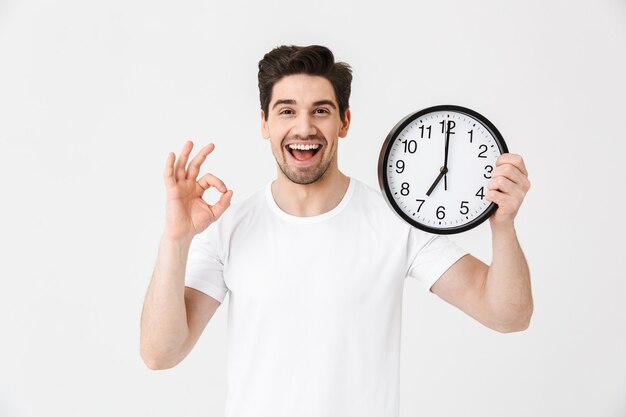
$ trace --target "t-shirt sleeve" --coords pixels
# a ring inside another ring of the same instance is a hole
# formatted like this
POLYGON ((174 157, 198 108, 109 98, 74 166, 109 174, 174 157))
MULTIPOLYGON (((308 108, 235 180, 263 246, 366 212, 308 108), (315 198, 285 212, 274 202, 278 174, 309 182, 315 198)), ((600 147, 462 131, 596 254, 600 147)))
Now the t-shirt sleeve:
POLYGON ((458 260, 468 252, 460 247, 447 237, 443 235, 436 235, 422 232, 412 227, 409 233, 410 244, 409 253, 416 253, 409 265, 407 276, 416 279, 426 286, 429 290, 436 281, 458 260))
POLYGON ((217 223, 213 223, 204 231, 193 238, 189 252, 185 275, 185 286, 198 290, 212 297, 222 303, 228 290, 223 277, 223 269, 224 265, 220 251, 221 245, 219 239, 218 227, 217 223))

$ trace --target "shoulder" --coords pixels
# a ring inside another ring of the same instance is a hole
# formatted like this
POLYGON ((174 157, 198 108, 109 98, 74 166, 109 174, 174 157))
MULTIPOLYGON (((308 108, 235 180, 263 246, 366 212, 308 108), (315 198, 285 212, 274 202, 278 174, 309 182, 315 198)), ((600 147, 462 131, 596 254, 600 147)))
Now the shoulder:
POLYGON ((351 181, 354 181, 354 197, 361 202, 366 201, 370 203, 375 204, 376 208, 382 207, 386 207, 386 203, 379 189, 373 187, 355 178, 351 177, 351 181))
POLYGON ((379 228, 384 228, 398 238, 402 238, 410 241, 417 242, 419 246, 423 246, 436 239, 443 241, 448 240, 444 236, 440 236, 425 232, 412 226, 406 222, 393 210, 385 199, 380 190, 369 185, 359 180, 355 180, 355 186, 354 197, 355 201, 354 208, 363 213, 366 218, 365 222, 379 228))
POLYGON ((430 262, 426 254, 431 253, 435 260, 445 251, 454 249, 450 249, 451 244, 447 237, 431 234, 414 227, 406 222, 391 208, 380 190, 355 179, 352 210, 350 214, 358 224, 359 231, 363 232, 367 236, 373 237, 377 247, 383 247, 389 250, 404 254, 409 261, 416 259, 418 254, 423 254, 417 261, 422 262, 430 262), (423 250, 429 248, 428 252, 423 250))
POLYGON ((371 212, 375 211, 382 215, 385 215, 395 219, 400 220, 389 206, 379 189, 353 178, 352 179, 355 183, 354 197, 360 205, 367 204, 367 210, 371 212))
POLYGON ((392 228, 397 231, 402 231, 408 233, 410 226, 397 216, 385 200, 380 190, 359 180, 352 178, 351 180, 355 182, 353 200, 354 200, 353 209, 358 211, 367 217, 367 222, 372 223, 380 227, 392 228))

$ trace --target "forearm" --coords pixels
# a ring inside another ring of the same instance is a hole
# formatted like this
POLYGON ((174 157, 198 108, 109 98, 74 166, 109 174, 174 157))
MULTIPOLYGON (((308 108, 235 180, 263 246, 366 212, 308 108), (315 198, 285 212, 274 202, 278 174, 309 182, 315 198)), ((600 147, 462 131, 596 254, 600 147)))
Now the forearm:
POLYGON ((184 278, 187 259, 191 240, 185 239, 176 241, 163 237, 160 242, 157 259, 152 278, 147 291, 141 318, 141 355, 148 366, 154 369, 174 366, 179 360, 180 352, 189 333, 184 295, 184 278))
POLYGON ((484 291, 484 295, 494 323, 500 329, 506 331, 522 330, 527 328, 533 311, 533 304, 529 270, 525 257, 517 239, 513 225, 509 227, 492 228, 493 255, 492 262, 487 274, 484 291))

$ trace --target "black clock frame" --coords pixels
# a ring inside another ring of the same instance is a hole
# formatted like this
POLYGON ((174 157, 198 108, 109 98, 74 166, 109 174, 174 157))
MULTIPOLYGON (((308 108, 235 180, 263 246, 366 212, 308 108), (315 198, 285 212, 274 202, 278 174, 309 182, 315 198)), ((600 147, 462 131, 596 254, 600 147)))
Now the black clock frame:
POLYGON ((496 127, 487 118, 475 111, 458 105, 437 105, 414 112, 406 116, 393 127, 383 143, 379 156, 378 165, 378 176, 379 186, 386 202, 398 216, 411 225, 426 232, 445 235, 461 233, 472 229, 483 223, 494 213, 497 208, 496 204, 492 202, 487 209, 476 218, 469 222, 461 226, 449 228, 436 228, 425 225, 411 218, 401 210, 395 201, 388 184, 387 172, 386 168, 391 146, 403 129, 415 120, 427 114, 442 111, 451 111, 465 114, 475 119, 485 127, 495 139, 501 154, 508 153, 508 148, 502 136, 496 127))

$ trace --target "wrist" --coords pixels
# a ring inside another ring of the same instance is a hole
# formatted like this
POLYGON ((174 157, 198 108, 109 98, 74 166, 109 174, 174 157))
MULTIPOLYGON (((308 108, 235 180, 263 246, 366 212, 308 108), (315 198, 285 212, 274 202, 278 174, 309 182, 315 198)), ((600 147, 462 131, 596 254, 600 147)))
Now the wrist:
POLYGON ((176 247, 183 249, 188 249, 193 239, 194 235, 172 235, 165 230, 161 237, 160 244, 161 246, 176 247))
POLYGON ((491 229, 493 235, 511 235, 515 236, 516 232, 514 222, 513 220, 501 222, 494 221, 491 217, 490 222, 491 229))

